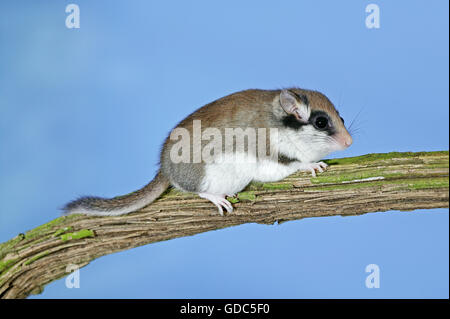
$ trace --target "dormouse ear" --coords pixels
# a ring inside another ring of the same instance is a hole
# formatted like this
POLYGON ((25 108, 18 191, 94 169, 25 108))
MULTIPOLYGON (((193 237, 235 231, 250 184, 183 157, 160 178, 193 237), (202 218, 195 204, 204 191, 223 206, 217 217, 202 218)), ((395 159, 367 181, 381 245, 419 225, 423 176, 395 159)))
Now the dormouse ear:
POLYGON ((293 93, 287 90, 282 90, 280 94, 280 103, 282 108, 287 114, 291 114, 295 116, 297 120, 303 123, 307 123, 309 119, 310 115, 310 107, 302 101, 298 100, 293 93))

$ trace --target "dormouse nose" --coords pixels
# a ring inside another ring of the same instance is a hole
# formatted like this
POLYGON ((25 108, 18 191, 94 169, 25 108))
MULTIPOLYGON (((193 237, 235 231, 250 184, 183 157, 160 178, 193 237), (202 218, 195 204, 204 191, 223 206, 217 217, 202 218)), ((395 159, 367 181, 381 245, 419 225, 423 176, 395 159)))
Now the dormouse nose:
POLYGON ((340 133, 335 138, 340 145, 344 148, 346 148, 350 146, 352 144, 353 140, 351 136, 348 132, 345 131, 340 133))
POLYGON ((346 138, 344 138, 344 143, 346 147, 348 147, 352 144, 353 140, 350 134, 347 134, 346 138))

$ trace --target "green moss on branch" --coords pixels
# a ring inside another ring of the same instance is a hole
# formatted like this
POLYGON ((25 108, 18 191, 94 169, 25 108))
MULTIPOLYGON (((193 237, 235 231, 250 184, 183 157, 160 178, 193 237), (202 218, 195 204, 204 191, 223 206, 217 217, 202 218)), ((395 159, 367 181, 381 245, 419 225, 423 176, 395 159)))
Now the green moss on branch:
POLYGON ((87 229, 83 229, 81 230, 76 232, 68 233, 61 235, 60 237, 62 241, 66 241, 70 240, 79 239, 90 237, 95 237, 95 235, 94 231, 87 229))
POLYGON ((375 153, 354 157, 343 158, 337 159, 329 159, 324 161, 329 165, 335 165, 358 164, 363 164, 375 161, 395 159, 399 159, 403 160, 408 159, 416 159, 420 157, 445 156, 449 155, 449 151, 435 151, 433 152, 399 152, 379 153, 375 153))
POLYGON ((32 257, 26 261, 25 260, 24 265, 29 265, 36 261, 37 260, 38 260, 48 255, 50 252, 47 250, 32 257))

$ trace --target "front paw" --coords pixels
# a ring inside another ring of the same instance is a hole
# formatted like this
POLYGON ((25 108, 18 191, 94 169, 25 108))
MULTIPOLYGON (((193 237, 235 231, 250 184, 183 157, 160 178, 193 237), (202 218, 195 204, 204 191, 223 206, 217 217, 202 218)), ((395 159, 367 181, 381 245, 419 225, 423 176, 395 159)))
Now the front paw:
POLYGON ((315 163, 302 163, 300 168, 299 169, 300 171, 304 171, 311 172, 312 176, 312 177, 316 177, 316 171, 320 172, 321 173, 325 170, 326 170, 328 166, 326 163, 322 162, 319 162, 315 163))

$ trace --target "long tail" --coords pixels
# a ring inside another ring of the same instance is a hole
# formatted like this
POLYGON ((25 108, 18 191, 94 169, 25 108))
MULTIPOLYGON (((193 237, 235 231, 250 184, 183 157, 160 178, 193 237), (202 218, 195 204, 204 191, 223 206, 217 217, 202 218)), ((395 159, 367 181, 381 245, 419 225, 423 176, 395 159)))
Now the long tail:
POLYGON ((149 204, 155 200, 167 189, 170 184, 168 179, 159 172, 154 179, 148 184, 142 188, 127 195, 119 196, 109 199, 97 197, 82 197, 67 204, 63 209, 66 214, 78 214, 76 213, 91 215, 110 216, 126 214, 137 210, 149 204))

